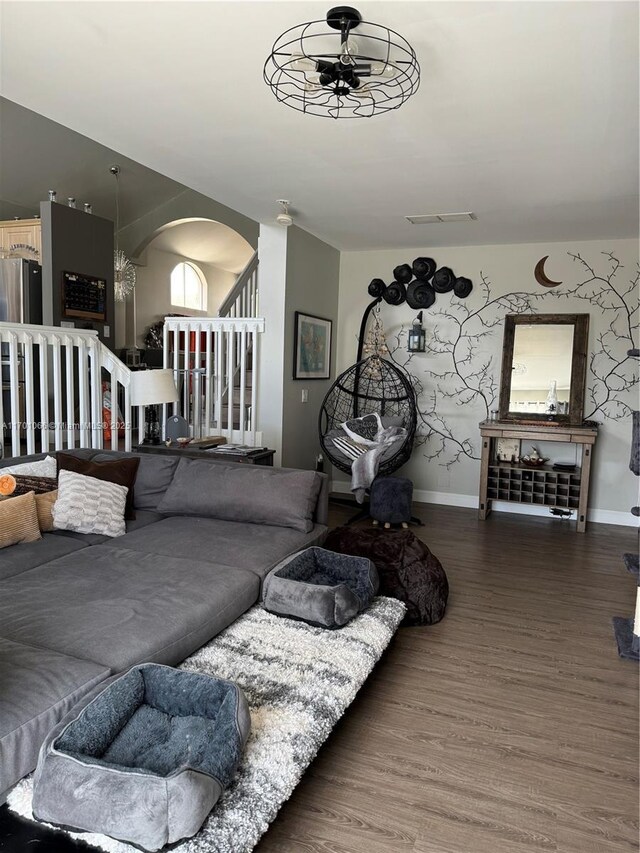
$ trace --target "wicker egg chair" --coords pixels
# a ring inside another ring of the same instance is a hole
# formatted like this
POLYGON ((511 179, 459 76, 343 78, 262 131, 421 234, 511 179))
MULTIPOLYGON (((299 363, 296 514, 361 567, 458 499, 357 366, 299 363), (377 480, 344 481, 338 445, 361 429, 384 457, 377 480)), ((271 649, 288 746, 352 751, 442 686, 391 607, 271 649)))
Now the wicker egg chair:
POLYGON ((389 455, 381 459, 378 476, 391 474, 407 462, 411 456, 417 423, 417 404, 414 390, 408 375, 400 366, 377 355, 373 355, 354 364, 338 377, 324 399, 319 416, 319 437, 323 453, 335 467, 347 474, 351 474, 351 461, 337 450, 332 440, 336 435, 344 436, 341 424, 354 418, 377 412, 385 424, 385 418, 393 419, 393 425, 402 426, 408 431, 405 439, 390 446, 389 455))

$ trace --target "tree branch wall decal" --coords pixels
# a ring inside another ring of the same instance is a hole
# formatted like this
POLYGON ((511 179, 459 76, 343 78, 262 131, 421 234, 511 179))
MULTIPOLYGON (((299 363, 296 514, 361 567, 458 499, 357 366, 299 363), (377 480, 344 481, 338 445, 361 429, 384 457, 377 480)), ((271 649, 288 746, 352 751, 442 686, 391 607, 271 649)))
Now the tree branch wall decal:
POLYGON ((583 272, 582 280, 564 292, 554 291, 548 295, 556 298, 569 297, 585 300, 611 318, 607 330, 597 336, 597 346, 589 358, 590 381, 588 385, 588 397, 592 407, 585 417, 590 420, 598 415, 603 419, 619 420, 631 416, 633 409, 632 391, 638 383, 637 361, 627 354, 628 350, 637 348, 640 271, 639 267, 627 282, 618 284, 616 277, 624 266, 611 252, 602 252, 609 262, 609 270, 602 274, 597 273, 592 265, 579 254, 568 253, 575 263, 579 264, 583 272))
POLYGON ((438 321, 427 335, 426 351, 441 367, 432 366, 421 369, 421 376, 415 368, 415 354, 407 353, 405 345, 407 328, 404 324, 388 341, 391 359, 406 369, 412 379, 417 396, 419 426, 415 440, 427 460, 439 460, 439 464, 447 468, 466 460, 480 460, 479 439, 463 436, 445 413, 455 407, 466 408, 473 407, 479 421, 489 417, 492 409, 497 408, 498 380, 500 367, 495 338, 507 314, 537 313, 543 300, 576 298, 588 301, 596 310, 612 314, 608 329, 598 335, 595 349, 591 355, 587 384, 591 410, 585 415, 586 419, 619 419, 631 416, 633 392, 637 385, 636 361, 627 355, 628 349, 637 347, 639 269, 624 286, 618 283, 623 265, 612 253, 603 253, 608 260, 608 269, 601 273, 578 254, 568 252, 569 257, 581 265, 584 274, 576 284, 542 292, 520 290, 493 297, 490 278, 480 271, 480 304, 473 309, 467 302, 452 301, 447 311, 440 309, 428 313, 438 321))

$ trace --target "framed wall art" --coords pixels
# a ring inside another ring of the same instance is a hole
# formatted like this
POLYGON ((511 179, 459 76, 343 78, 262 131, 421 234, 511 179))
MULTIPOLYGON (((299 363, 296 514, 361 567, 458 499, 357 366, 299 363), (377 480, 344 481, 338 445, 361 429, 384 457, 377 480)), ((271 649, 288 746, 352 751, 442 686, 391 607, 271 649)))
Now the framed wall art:
POLYGON ((331 361, 332 321, 327 319, 295 311, 294 356, 293 379, 321 380, 330 378, 331 361))

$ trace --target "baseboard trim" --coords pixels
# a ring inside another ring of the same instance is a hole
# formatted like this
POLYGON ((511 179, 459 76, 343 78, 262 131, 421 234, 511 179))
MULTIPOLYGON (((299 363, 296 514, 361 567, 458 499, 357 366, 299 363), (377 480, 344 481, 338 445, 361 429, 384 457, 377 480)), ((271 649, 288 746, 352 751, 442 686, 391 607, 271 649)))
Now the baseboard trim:
MULTIPOLYGON (((470 495, 414 489, 414 500, 422 503, 469 508, 478 508, 478 496, 470 495)), ((633 527, 637 527, 637 522, 630 512, 589 509, 586 520, 593 523, 633 527)), ((543 517, 549 517, 549 509, 545 507, 533 506, 508 502, 492 501, 492 511, 543 517)), ((334 480, 331 484, 331 490, 336 493, 345 494, 350 494, 350 484, 346 481, 334 480)), ((574 514, 569 521, 575 521, 575 509, 574 514)))

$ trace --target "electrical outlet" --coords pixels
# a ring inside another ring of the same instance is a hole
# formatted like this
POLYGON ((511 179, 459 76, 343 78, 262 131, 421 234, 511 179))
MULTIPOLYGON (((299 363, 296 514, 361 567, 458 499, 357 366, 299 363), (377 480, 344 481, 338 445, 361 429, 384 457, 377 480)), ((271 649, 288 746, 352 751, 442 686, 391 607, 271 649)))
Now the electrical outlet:
POLYGON ((108 325, 104 325, 104 327, 103 334, 105 338, 109 338, 110 336, 110 326, 108 325))
POLYGON ((302 389, 301 396, 301 402, 304 403, 308 403, 308 389, 302 389))

